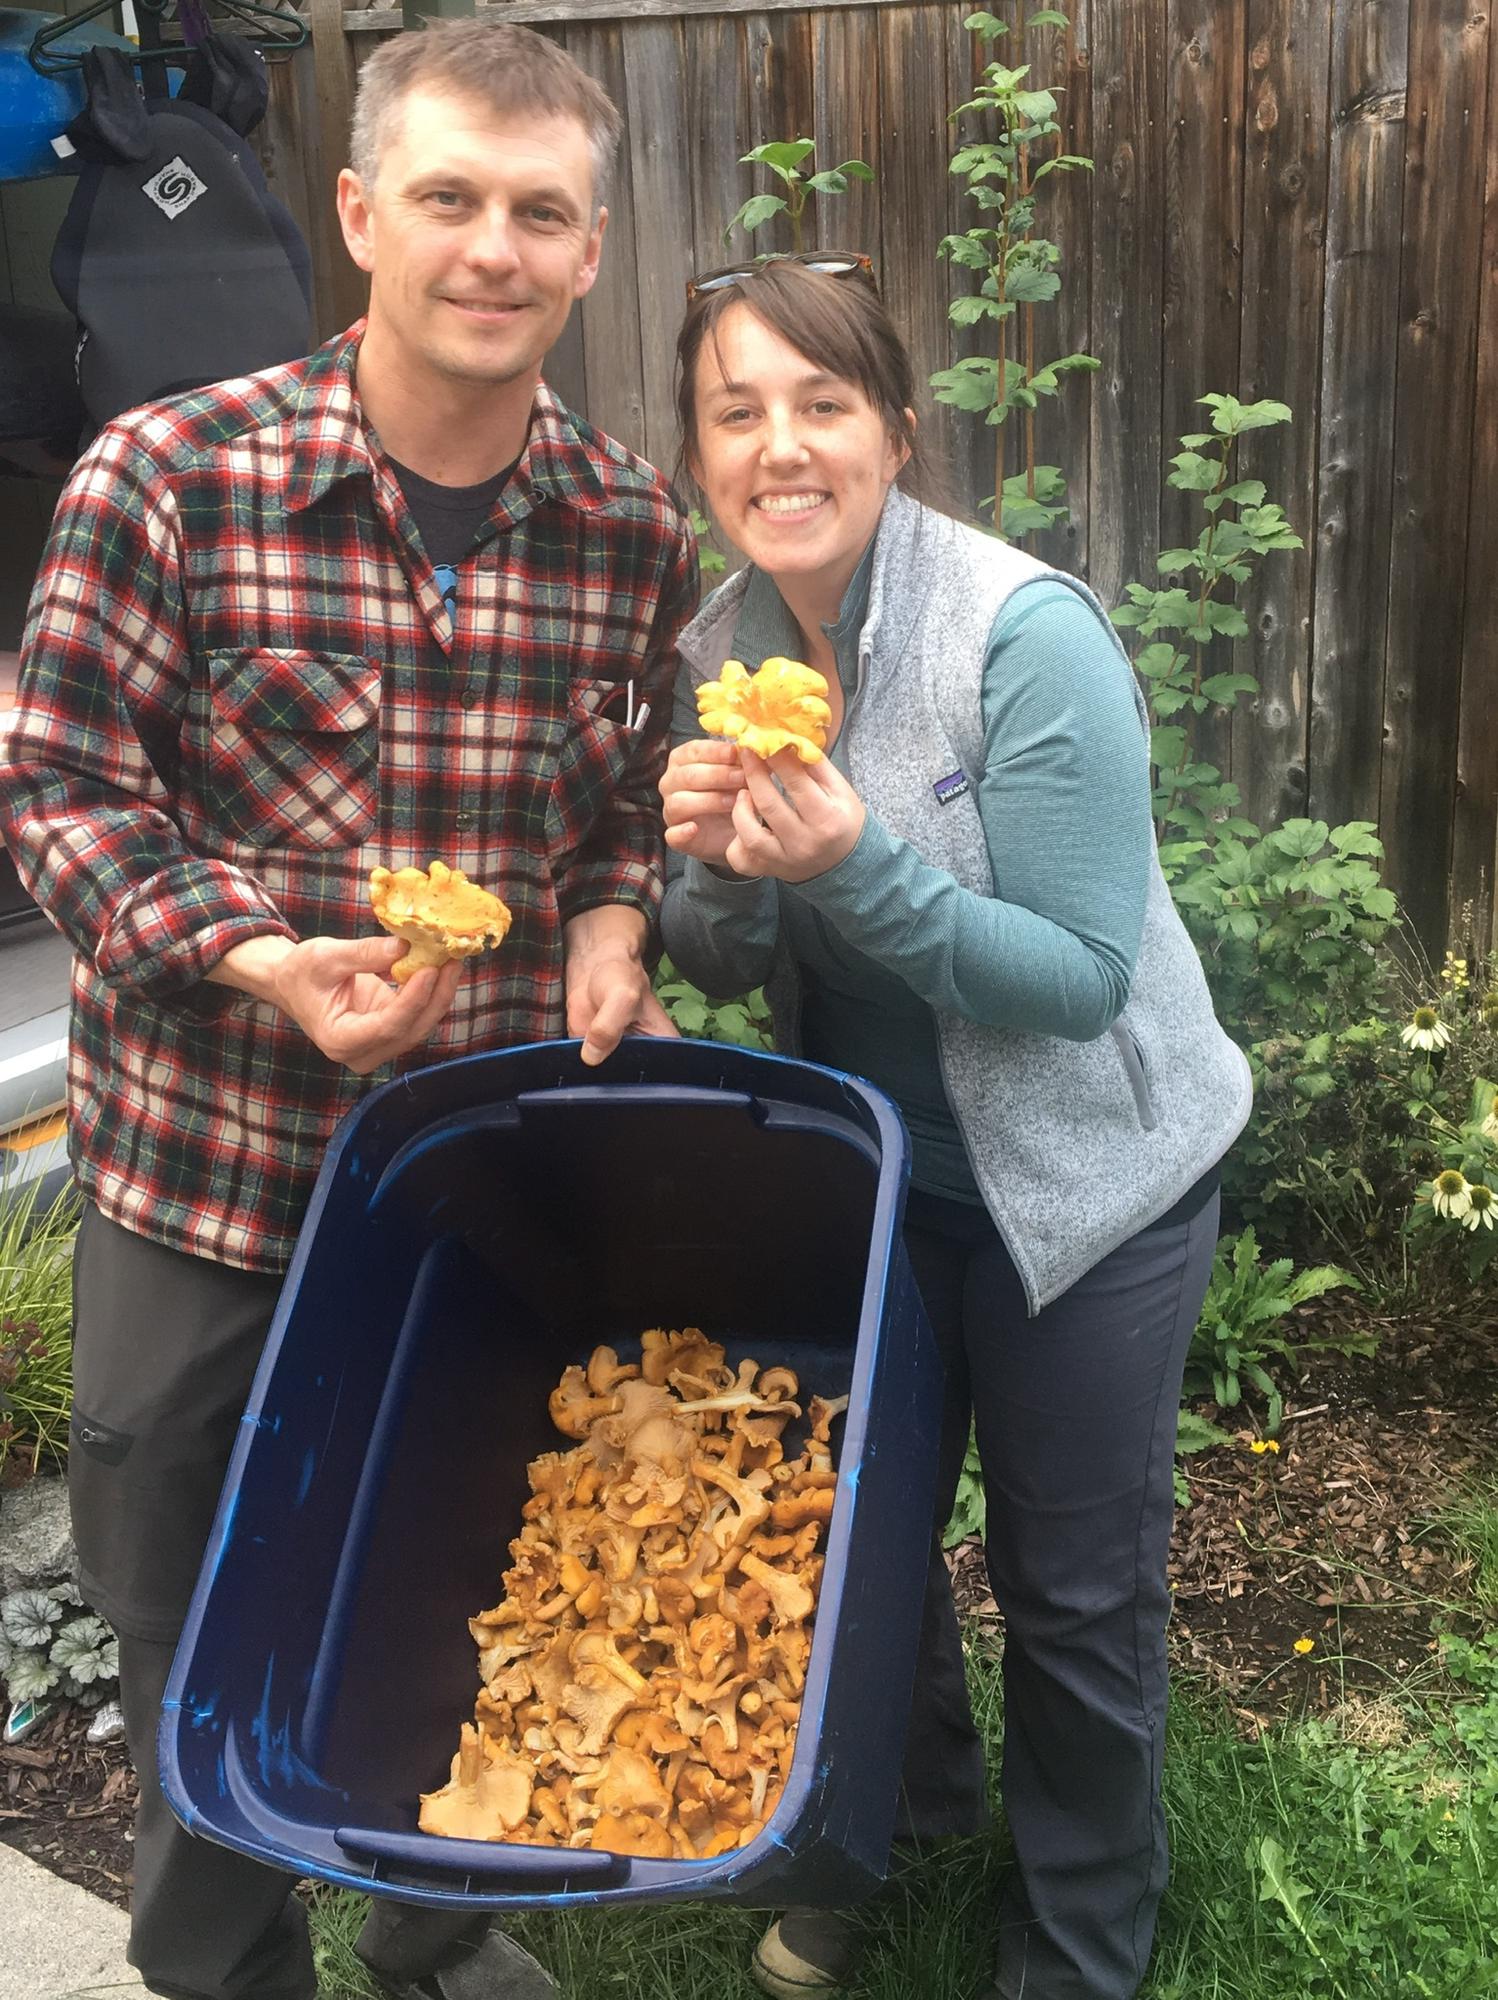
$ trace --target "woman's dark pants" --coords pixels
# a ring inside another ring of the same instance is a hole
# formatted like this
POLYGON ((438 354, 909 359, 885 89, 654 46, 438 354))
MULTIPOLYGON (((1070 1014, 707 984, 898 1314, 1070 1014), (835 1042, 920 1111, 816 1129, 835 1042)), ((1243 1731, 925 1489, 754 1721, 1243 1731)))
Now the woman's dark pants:
MULTIPOLYGON (((1184 1360, 1210 1274, 1220 1207, 1215 1194, 1189 1222, 1152 1227, 1122 1245, 1032 1320, 1016 1272, 984 1211, 914 1193, 907 1212, 906 1246, 949 1375, 935 1520, 949 1519, 964 1455, 971 1406, 986 1486, 988 1576, 1004 1620, 1002 1797, 1018 1867, 1001 1919, 997 1989, 1003 2000, 1131 2000, 1144 1976, 1169 1863, 1160 1787, 1166 1704, 1167 1554, 1174 1512, 1173 1450, 1184 1360)), ((958 1627, 939 1545, 933 1548, 903 1785, 903 1834, 916 1840, 977 1830, 984 1822, 983 1759, 964 1691, 958 1627)))

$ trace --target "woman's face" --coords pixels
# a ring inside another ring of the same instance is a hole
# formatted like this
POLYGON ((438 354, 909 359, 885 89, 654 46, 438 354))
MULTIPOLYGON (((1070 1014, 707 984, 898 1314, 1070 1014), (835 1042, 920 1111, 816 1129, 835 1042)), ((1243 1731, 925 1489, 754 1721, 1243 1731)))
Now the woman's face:
POLYGON ((718 322, 717 341, 705 340, 695 361, 697 434, 691 465, 720 529, 752 563, 775 578, 815 583, 835 608, 876 528, 888 489, 908 455, 859 385, 821 371, 815 363, 739 304, 718 322))

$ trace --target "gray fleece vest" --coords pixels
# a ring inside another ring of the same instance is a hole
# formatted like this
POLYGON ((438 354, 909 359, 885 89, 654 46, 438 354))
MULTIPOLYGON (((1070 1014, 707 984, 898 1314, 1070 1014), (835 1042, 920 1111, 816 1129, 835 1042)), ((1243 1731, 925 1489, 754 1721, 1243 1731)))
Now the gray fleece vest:
MULTIPOLYGON (((1227 1149, 1250 1113, 1251 1085, 1247 1060, 1217 1024, 1201 966, 1155 860, 1128 1003, 1108 1033, 1086 1043, 979 1024, 939 1009, 935 1015, 945 1085, 980 1191, 1023 1281, 1032 1315, 1056 1299, 1109 1252, 1172 1207, 1227 1149)), ((992 623, 1015 588, 1040 576, 1065 583, 1103 614, 1084 584, 891 489, 877 533, 867 615, 859 643, 859 689, 848 708, 843 737, 851 783, 884 826, 976 895, 994 896, 994 873, 975 797, 982 761, 981 675, 992 623)), ((728 652, 748 576, 740 574, 716 593, 682 639, 695 682, 716 677, 728 652)), ((770 984, 781 1049, 796 1049, 795 982, 784 965, 770 984)), ((1147 714, 1136 684, 1136 700, 1147 743, 1147 714)))

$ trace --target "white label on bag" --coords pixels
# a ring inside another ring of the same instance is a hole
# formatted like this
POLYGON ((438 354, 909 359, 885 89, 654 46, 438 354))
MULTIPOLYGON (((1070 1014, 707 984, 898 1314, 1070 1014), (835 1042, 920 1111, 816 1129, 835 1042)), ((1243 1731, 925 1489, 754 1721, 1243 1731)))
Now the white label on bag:
POLYGON ((177 155, 143 186, 143 191, 168 219, 174 219, 207 191, 206 186, 177 155))

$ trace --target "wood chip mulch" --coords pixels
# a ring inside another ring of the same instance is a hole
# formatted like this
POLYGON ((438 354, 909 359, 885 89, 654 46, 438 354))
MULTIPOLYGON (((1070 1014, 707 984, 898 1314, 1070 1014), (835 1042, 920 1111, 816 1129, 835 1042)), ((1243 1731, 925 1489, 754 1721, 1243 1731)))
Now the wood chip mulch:
POLYGON ((131 1830, 137 1798, 136 1784, 123 1741, 93 1746, 85 1737, 91 1714, 72 1704, 56 1709, 21 1744, 0 1747, 0 1839, 62 1876, 123 1907, 127 1905, 132 1862, 131 1830))

